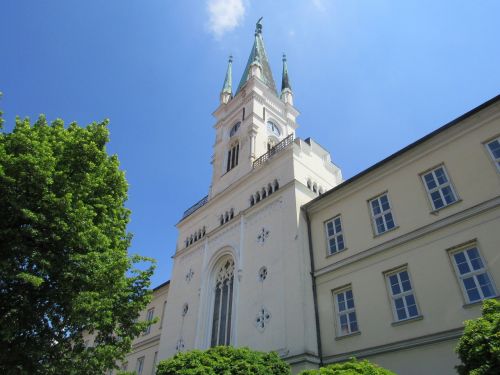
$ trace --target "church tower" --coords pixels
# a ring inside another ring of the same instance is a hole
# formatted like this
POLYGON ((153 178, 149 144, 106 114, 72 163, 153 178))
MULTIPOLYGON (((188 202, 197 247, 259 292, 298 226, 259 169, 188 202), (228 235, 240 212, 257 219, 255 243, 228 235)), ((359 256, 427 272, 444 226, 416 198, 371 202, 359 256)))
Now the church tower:
POLYGON ((218 345, 248 346, 257 350, 276 351, 291 364, 294 371, 317 366, 318 354, 307 232, 301 206, 341 182, 341 171, 331 161, 329 153, 310 138, 303 140, 296 137, 298 110, 294 107, 286 56, 282 61, 281 93, 277 91, 264 45, 261 19, 256 25, 252 48, 239 84, 234 91, 232 56, 229 60, 218 107, 215 111, 215 139, 212 161, 212 181, 207 195, 185 211, 177 226, 179 235, 173 258, 174 262, 161 337, 159 359, 171 357, 177 352, 196 348, 203 349, 218 345))

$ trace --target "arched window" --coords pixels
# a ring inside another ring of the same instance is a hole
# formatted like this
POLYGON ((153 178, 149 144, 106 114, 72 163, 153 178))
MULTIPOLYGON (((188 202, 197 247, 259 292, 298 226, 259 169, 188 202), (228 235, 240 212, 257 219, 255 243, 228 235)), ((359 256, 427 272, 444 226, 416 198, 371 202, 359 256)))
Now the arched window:
POLYGON ((307 180, 307 185, 308 189, 312 190, 312 183, 310 179, 307 180))
POLYGON ((313 185, 313 189, 312 189, 315 194, 317 191, 317 185, 315 182, 313 185))
POLYGON ((215 269, 216 273, 214 296, 214 306, 212 324, 211 346, 230 345, 231 331, 232 306, 234 274, 234 261, 231 259, 226 259, 215 269))
POLYGON ((260 194, 258 191, 256 194, 256 200, 255 198, 256 202, 256 203, 260 201, 261 197, 260 198, 260 194))
POLYGON ((185 241, 185 246, 188 247, 189 245, 189 240, 187 237, 185 241))
POLYGON ((224 224, 224 220, 223 215, 220 215, 220 220, 219 218, 220 222, 220 225, 223 225, 224 224))
POLYGON ((266 198, 267 194, 266 189, 264 188, 262 188, 261 195, 262 195, 262 199, 266 198))
POLYGON ((194 243, 193 242, 193 235, 191 235, 190 238, 190 244, 194 243))
POLYGON ((226 211, 225 215, 225 219, 224 222, 227 222, 229 219, 229 215, 227 211, 226 211))
POLYGON ((268 187, 268 195, 271 195, 273 193, 273 189, 271 184, 269 182, 268 187))
POLYGON ((206 233, 206 228, 204 225, 202 231, 202 236, 205 237, 206 233))
POLYGON ((238 165, 239 151, 239 143, 236 143, 232 145, 228 151, 227 157, 227 161, 226 172, 230 171, 232 169, 238 165))
POLYGON ((242 112, 242 122, 245 118, 245 107, 243 107, 242 112))
POLYGON ((279 184, 277 180, 274 180, 274 191, 277 191, 279 188, 279 184))
POLYGON ((234 215, 234 210, 235 209, 231 208, 229 218, 232 219, 233 219, 234 215))
POLYGON ((255 202, 253 195, 252 195, 250 199, 250 206, 252 206, 256 203, 255 202))

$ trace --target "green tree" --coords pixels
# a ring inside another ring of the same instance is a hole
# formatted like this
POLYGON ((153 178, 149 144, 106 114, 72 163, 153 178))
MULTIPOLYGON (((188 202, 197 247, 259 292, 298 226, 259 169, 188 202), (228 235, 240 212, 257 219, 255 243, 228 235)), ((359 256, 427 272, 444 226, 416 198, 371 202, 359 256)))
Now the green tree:
POLYGON ((386 369, 380 367, 366 360, 359 361, 353 358, 348 361, 334 364, 321 368, 317 370, 307 370, 300 373, 300 375, 394 375, 396 374, 386 369))
POLYGON ((463 336, 460 339, 456 349, 462 364, 457 366, 457 370, 460 375, 496 375, 500 374, 500 302, 494 299, 490 299, 483 302, 482 311, 482 317, 474 320, 469 320, 465 322, 465 328, 463 336))
POLYGON ((247 348, 235 348, 228 346, 217 346, 204 351, 196 350, 176 354, 173 358, 159 362, 156 375, 262 375, 290 375, 290 370, 289 365, 285 362, 274 352, 268 353, 254 351, 247 348))
POLYGON ((122 358, 130 349, 132 339, 141 333, 149 323, 136 321, 139 313, 151 299, 149 287, 154 265, 152 260, 136 256, 130 257, 126 254, 132 237, 126 229, 130 213, 124 206, 127 196, 127 183, 116 156, 108 156, 105 147, 110 135, 105 121, 81 127, 74 123, 66 127, 61 119, 48 124, 43 115, 34 123, 18 119, 12 132, 0 131, 0 374, 97 374, 115 366, 115 361, 122 358), (96 335, 92 346, 85 345, 82 336, 86 331, 96 335))

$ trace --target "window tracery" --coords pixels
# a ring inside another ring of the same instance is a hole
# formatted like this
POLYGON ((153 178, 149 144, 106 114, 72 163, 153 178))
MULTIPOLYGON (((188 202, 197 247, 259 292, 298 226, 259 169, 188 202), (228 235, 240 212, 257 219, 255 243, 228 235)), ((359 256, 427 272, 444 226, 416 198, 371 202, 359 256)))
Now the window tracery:
POLYGON ((212 323, 212 327, 211 346, 226 345, 230 345, 232 310, 233 287, 234 281, 234 270, 235 266, 232 258, 227 258, 216 268, 214 298, 214 307, 212 323))

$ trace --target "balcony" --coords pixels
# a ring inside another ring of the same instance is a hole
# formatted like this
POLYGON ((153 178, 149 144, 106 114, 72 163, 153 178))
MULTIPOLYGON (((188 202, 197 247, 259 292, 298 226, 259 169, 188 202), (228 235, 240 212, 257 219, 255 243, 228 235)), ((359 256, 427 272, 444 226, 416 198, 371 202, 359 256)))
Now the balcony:
POLYGON ((269 160, 272 157, 288 147, 289 145, 293 143, 294 139, 294 134, 292 133, 277 144, 268 151, 253 162, 253 169, 259 167, 269 160))
POLYGON ((186 218, 187 217, 203 206, 208 202, 208 195, 207 195, 195 204, 185 211, 184 211, 182 219, 186 218))

